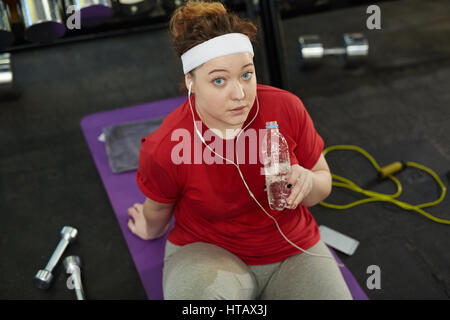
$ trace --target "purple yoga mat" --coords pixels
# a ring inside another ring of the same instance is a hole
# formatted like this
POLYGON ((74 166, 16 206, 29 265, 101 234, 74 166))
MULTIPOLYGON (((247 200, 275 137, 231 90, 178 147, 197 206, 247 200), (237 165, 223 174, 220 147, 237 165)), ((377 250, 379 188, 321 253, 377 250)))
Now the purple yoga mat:
MULTIPOLYGON (((88 115, 81 120, 81 127, 84 135, 115 213, 146 292, 149 299, 163 299, 162 284, 162 272, 165 243, 167 239, 167 234, 163 237, 149 241, 143 241, 130 232, 127 225, 128 218, 127 209, 135 203, 144 201, 145 197, 138 188, 136 182, 136 171, 114 174, 110 169, 104 143, 97 140, 104 127, 128 122, 148 120, 165 116, 184 102, 187 97, 178 97, 145 104, 88 115)), ((368 299, 366 295, 346 266, 340 268, 355 301, 368 299)), ((330 249, 337 261, 343 263, 332 249, 330 249)))

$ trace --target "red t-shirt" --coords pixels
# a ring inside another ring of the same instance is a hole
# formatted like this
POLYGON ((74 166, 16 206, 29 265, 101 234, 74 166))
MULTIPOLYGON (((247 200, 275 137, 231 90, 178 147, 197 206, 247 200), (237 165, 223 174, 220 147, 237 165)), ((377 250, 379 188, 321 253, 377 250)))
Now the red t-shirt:
MULTIPOLYGON (((243 182, 235 165, 218 157, 203 144, 195 131, 191 109, 187 100, 167 116, 158 129, 142 140, 137 175, 137 184, 146 197, 161 203, 175 203, 174 210, 175 224, 168 237, 169 241, 177 245, 183 245, 200 241, 217 245, 237 255, 248 265, 258 265, 278 262, 300 252, 283 238, 272 219, 267 216, 250 195, 243 182)), ((265 189, 265 178, 262 172, 264 165, 256 153, 260 154, 260 148, 254 149, 254 144, 250 143, 252 135, 257 137, 268 121, 277 121, 280 130, 289 145, 291 165, 297 164, 311 170, 317 162, 324 146, 323 140, 314 128, 313 122, 300 99, 296 95, 284 90, 265 85, 257 85, 257 95, 259 102, 259 113, 256 98, 243 128, 256 116, 254 120, 240 136, 236 144, 236 138, 224 140, 210 130, 200 119, 195 109, 195 97, 191 95, 191 101, 197 126, 209 146, 224 157, 236 162, 237 155, 240 169, 248 186, 260 204, 277 220, 280 227, 289 240, 305 250, 316 244, 320 238, 318 226, 307 207, 300 205, 294 210, 286 209, 279 211, 270 209, 265 189)), ((258 139, 259 147, 262 139, 258 139)))

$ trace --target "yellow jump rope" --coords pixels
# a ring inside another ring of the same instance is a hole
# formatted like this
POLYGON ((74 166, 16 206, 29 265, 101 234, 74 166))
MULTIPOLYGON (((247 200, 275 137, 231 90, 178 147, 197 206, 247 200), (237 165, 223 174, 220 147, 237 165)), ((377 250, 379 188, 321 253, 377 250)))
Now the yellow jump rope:
POLYGON ((434 206, 442 202, 446 194, 446 188, 437 174, 431 169, 425 166, 412 161, 404 162, 397 161, 384 167, 380 167, 373 157, 363 149, 357 146, 351 145, 334 145, 326 148, 323 152, 324 156, 331 151, 338 150, 352 150, 360 153, 367 158, 378 172, 379 179, 391 179, 397 186, 397 192, 393 194, 389 194, 381 193, 364 189, 348 179, 332 173, 333 180, 332 185, 336 187, 342 187, 367 196, 367 198, 353 202, 344 205, 332 204, 321 201, 320 205, 331 208, 340 210, 347 209, 365 203, 380 201, 389 202, 393 203, 406 210, 418 212, 427 218, 442 224, 450 224, 450 220, 438 218, 423 210, 422 208, 434 206), (440 196, 437 200, 430 202, 414 205, 396 199, 402 194, 402 186, 400 182, 394 175, 406 167, 414 167, 427 173, 438 183, 442 191, 440 196))

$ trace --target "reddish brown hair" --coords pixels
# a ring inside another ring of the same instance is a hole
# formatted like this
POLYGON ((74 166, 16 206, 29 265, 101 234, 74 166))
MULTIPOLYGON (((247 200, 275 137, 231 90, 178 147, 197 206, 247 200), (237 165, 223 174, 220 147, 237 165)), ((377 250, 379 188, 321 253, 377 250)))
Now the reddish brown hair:
MULTIPOLYGON (((195 46, 212 38, 229 33, 242 33, 248 36, 251 42, 256 42, 257 28, 251 21, 241 18, 234 13, 228 12, 221 2, 198 1, 188 0, 184 5, 177 8, 174 12, 170 20, 169 27, 173 38, 172 43, 176 54, 179 58, 185 52, 195 46)), ((184 82, 184 75, 180 87, 180 91, 187 93, 184 82)))

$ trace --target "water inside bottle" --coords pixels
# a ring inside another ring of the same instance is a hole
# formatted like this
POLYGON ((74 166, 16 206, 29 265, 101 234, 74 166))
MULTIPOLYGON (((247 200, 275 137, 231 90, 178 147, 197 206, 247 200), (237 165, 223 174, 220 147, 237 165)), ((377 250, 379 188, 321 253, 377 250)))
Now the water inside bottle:
POLYGON ((287 176, 290 171, 289 148, 285 139, 278 129, 278 125, 276 121, 266 122, 267 133, 263 141, 263 152, 265 173, 268 199, 269 205, 272 210, 282 210, 288 206, 286 199, 290 194, 290 190, 287 186, 287 176))
POLYGON ((287 175, 290 170, 290 164, 282 163, 278 164, 278 168, 274 168, 275 166, 271 166, 267 168, 266 181, 269 205, 272 210, 282 210, 288 206, 286 200, 290 194, 291 190, 287 186, 287 175), (278 174, 270 174, 275 172, 278 172, 278 174))

